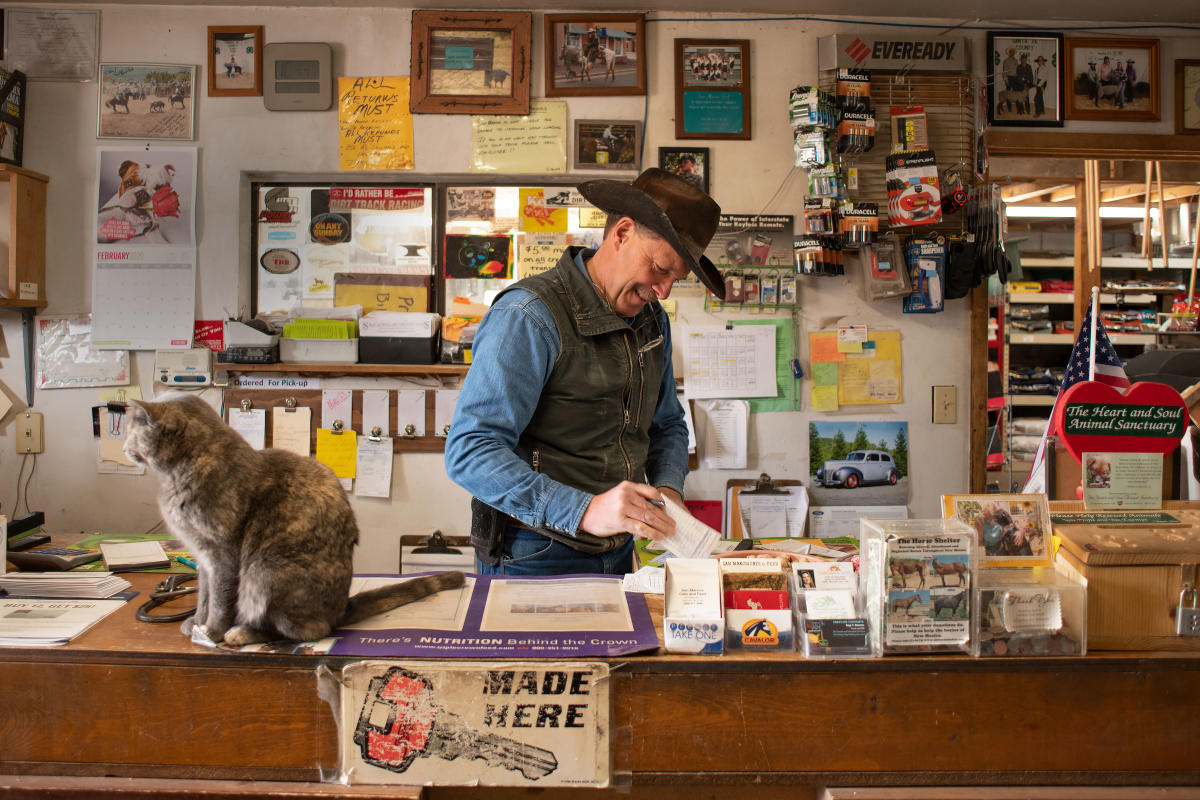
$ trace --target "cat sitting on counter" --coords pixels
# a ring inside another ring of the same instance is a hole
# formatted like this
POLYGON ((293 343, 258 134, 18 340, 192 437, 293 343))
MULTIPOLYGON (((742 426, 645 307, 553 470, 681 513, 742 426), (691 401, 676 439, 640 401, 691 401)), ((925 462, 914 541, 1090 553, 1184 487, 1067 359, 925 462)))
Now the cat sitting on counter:
POLYGON ((124 450, 129 458, 154 470, 160 477, 159 508, 169 530, 196 554, 198 565, 197 611, 184 625, 185 634, 198 624, 211 641, 234 646, 283 639, 310 641, 326 637, 332 630, 465 583, 462 572, 448 572, 381 587, 349 596, 353 549, 358 539, 357 524, 346 494, 332 470, 314 459, 275 449, 256 450, 206 403, 196 396, 182 395, 155 402, 133 401, 128 410, 128 430, 124 450))

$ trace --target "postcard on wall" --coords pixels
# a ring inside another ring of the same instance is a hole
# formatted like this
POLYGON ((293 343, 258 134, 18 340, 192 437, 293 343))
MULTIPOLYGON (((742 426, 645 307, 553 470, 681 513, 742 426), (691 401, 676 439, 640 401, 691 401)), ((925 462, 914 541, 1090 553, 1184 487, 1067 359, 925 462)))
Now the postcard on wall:
POLYGON ((1033 566, 1050 566, 1053 558, 1049 506, 1045 495, 1039 494, 960 494, 942 495, 943 517, 956 519, 975 529, 981 554, 981 567, 1033 566))
POLYGON ((1157 509, 1162 507, 1163 491, 1163 460, 1162 453, 1084 452, 1082 460, 1085 509, 1157 509))
POLYGON ((869 420, 853 421, 831 420, 814 420, 809 423, 809 484, 814 506, 906 506, 909 491, 908 422, 869 420))
POLYGON ((566 172, 567 142, 567 120, 566 103, 559 101, 532 101, 528 115, 472 115, 472 172, 525 174, 566 172))

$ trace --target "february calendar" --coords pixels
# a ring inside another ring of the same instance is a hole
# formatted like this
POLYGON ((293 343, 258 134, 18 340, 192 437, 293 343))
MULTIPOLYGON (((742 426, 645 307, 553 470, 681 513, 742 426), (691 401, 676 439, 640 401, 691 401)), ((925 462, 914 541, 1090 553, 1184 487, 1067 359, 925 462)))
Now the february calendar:
POLYGON ((191 347, 194 328, 196 272, 195 215, 197 152, 195 148, 163 148, 159 150, 104 148, 100 150, 92 299, 93 316, 92 345, 99 349, 159 349, 191 347))

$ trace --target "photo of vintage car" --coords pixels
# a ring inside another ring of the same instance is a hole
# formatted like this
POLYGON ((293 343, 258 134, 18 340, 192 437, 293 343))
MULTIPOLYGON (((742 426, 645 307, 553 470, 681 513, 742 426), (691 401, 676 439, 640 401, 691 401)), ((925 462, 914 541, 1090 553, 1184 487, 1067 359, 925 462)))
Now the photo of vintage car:
POLYGON ((817 481, 824 487, 836 486, 852 489, 864 484, 883 483, 895 485, 900 478, 900 474, 890 454, 880 450, 856 450, 847 454, 844 459, 826 461, 816 474, 817 481))

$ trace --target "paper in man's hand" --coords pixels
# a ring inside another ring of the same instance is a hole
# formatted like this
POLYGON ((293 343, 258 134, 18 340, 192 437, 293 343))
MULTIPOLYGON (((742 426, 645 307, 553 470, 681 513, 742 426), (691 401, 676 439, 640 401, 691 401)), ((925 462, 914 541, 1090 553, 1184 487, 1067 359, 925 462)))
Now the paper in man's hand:
POLYGON ((657 544, 675 556, 683 558, 709 558, 720 539, 720 534, 694 517, 683 507, 674 502, 670 498, 664 497, 665 510, 676 523, 675 534, 659 540, 657 544))

